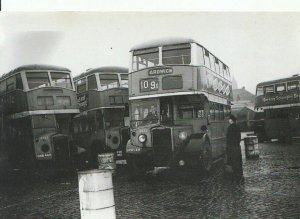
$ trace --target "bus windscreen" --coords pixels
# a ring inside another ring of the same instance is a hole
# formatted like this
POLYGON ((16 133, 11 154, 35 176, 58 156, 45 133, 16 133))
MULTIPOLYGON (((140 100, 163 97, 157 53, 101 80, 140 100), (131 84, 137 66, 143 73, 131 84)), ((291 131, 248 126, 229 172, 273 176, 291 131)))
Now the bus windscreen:
POLYGON ((72 89, 72 85, 70 75, 69 73, 55 72, 51 72, 51 78, 54 85, 55 86, 65 88, 72 89))
POLYGON ((47 72, 27 72, 26 75, 29 89, 32 89, 45 86, 49 86, 50 85, 50 81, 47 72))
POLYGON ((131 119, 132 117, 131 126, 134 128, 145 125, 150 124, 154 124, 158 123, 158 118, 159 120, 158 113, 158 100, 156 99, 150 99, 148 100, 144 100, 132 101, 131 108, 131 119))

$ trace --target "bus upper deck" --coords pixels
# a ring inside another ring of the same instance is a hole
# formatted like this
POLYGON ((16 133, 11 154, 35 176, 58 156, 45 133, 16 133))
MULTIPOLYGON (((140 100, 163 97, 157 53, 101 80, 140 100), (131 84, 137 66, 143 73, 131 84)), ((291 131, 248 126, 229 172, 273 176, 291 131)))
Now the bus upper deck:
POLYGON ((90 69, 85 72, 74 78, 75 83, 77 92, 77 100, 81 111, 87 111, 92 109, 110 107, 123 106, 128 103, 128 70, 127 68, 112 66, 102 67, 90 69))
POLYGON ((300 89, 299 91, 300 75, 293 75, 295 76, 270 81, 262 82, 257 85, 256 93, 255 108, 283 108, 289 106, 300 106, 300 89))
POLYGON ((0 78, 0 97, 1 99, 0 104, 4 114, 8 114, 14 117, 20 117, 32 114, 47 114, 48 112, 57 113, 63 112, 78 113, 78 110, 73 82, 71 76, 71 72, 69 69, 62 67, 46 65, 25 65, 17 68, 4 75, 0 78))
POLYGON ((149 42, 133 47, 130 52, 131 64, 129 71, 130 82, 133 85, 129 85, 129 95, 130 99, 150 98, 152 94, 156 96, 184 95, 205 93, 209 98, 217 102, 224 102, 224 99, 232 100, 231 83, 231 78, 228 66, 223 63, 220 59, 215 56, 205 48, 192 39, 180 38, 166 39, 149 42))

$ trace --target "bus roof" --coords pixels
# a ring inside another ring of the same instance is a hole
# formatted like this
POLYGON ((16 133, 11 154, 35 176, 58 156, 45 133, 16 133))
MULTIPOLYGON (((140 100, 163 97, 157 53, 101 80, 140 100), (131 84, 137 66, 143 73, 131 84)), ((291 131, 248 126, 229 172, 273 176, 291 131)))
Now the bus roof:
POLYGON ((288 77, 274 80, 262 82, 257 84, 257 87, 262 86, 270 85, 275 84, 281 83, 289 81, 300 80, 300 75, 296 75, 294 76, 288 77))
POLYGON ((128 73, 128 68, 116 66, 104 66, 106 67, 101 67, 89 69, 85 72, 75 77, 74 80, 91 75, 95 73, 128 73))
POLYGON ((23 65, 16 68, 5 74, 4 73, 0 79, 0 80, 8 77, 18 72, 22 71, 39 70, 48 70, 61 71, 65 71, 72 72, 67 68, 58 66, 50 65, 34 64, 30 64, 32 65, 23 65))
POLYGON ((162 38, 150 41, 140 44, 137 45, 131 48, 130 51, 143 49, 147 48, 151 48, 156 47, 167 45, 172 45, 188 43, 195 43, 199 45, 201 45, 194 40, 190 38, 179 37, 177 38, 173 37, 171 38, 162 38))

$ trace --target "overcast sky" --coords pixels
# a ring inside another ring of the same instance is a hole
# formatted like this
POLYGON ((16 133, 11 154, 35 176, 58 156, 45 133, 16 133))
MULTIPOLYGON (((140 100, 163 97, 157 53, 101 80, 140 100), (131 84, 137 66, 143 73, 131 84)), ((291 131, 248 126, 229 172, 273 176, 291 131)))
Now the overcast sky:
POLYGON ((300 12, 293 13, 289 12, 266 12, 262 13, 252 12, 198 12, 194 13, 188 12, 158 12, 154 13, 138 12, 47 12, 41 13, 37 12, 9 12, 0 14, 0 75, 20 65, 27 64, 52 64, 70 68, 74 76, 90 68, 111 65, 128 67, 129 49, 135 45, 146 41, 163 37, 187 37, 195 39, 227 64, 238 83, 239 87, 245 86, 248 90, 254 93, 256 84, 261 81, 275 79, 292 75, 300 72, 300 12))

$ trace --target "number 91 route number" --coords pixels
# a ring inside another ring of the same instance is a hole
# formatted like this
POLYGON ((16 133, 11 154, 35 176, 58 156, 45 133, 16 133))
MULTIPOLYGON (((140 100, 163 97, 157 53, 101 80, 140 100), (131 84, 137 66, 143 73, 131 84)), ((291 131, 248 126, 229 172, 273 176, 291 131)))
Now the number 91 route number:
POLYGON ((149 79, 144 79, 140 80, 140 90, 141 92, 154 91, 158 90, 158 79, 156 78, 147 78, 149 79))

